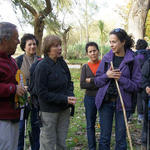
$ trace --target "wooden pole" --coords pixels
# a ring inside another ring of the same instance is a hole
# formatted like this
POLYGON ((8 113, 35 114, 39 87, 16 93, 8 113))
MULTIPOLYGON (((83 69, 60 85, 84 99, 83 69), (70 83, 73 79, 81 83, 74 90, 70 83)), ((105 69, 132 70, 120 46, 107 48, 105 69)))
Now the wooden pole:
MULTIPOLYGON (((132 142, 129 130, 127 119, 126 112, 123 100, 120 90, 119 85, 117 79, 115 79, 115 81, 117 88, 120 99, 123 111, 124 118, 127 132, 128 137, 131 150, 133 150, 132 142)), ((111 65, 112 69, 114 69, 112 61, 111 60, 111 65)))

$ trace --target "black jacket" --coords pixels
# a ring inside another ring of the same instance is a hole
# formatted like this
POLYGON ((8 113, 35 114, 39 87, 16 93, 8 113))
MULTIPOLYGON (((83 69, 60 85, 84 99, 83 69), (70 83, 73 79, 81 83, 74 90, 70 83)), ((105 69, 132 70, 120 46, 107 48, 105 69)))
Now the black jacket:
POLYGON ((51 59, 49 57, 45 57, 44 59, 39 62, 35 70, 35 83, 36 93, 37 93, 40 106, 40 110, 44 112, 58 112, 65 109, 69 107, 68 102, 68 96, 73 96, 73 83, 71 82, 71 78, 69 70, 66 63, 65 62, 62 58, 58 58, 57 62, 56 63, 51 59), (68 69, 68 73, 67 71, 68 69))
POLYGON ((142 90, 143 88, 142 94, 142 98, 147 101, 148 99, 148 93, 147 95, 145 88, 146 90, 147 85, 148 86, 150 87, 150 57, 144 64, 142 68, 142 90))

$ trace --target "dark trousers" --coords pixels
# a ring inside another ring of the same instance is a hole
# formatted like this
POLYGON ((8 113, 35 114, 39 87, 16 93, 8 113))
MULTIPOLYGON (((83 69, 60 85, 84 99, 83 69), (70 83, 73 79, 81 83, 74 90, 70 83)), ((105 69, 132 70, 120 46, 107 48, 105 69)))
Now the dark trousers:
MULTIPOLYGON (((110 145, 112 129, 113 121, 113 117, 115 113, 115 137, 116 141, 115 150, 127 150, 126 135, 126 129, 124 119, 123 112, 121 111, 116 111, 116 103, 114 102, 106 102, 108 103, 103 103, 99 111, 100 113, 100 131, 101 129, 100 135, 99 150, 110 150, 110 145)), ((128 118, 130 114, 129 112, 125 112, 127 113, 127 118, 128 118)))
MULTIPOLYGON (((28 136, 30 136, 31 148, 33 150, 39 150, 40 145, 39 143, 40 129, 39 118, 38 113, 38 109, 36 108, 32 108, 31 113, 31 120, 27 120, 30 121, 31 121, 31 134, 28 136)), ((24 148, 24 143, 25 127, 25 120, 20 120, 19 127, 19 137, 18 146, 18 150, 23 150, 24 148)))
POLYGON ((143 101, 145 102, 145 107, 144 111, 145 109, 144 114, 144 119, 143 124, 142 135, 141 139, 142 141, 142 145, 146 146, 147 144, 147 139, 149 135, 149 144, 150 142, 150 121, 148 119, 148 102, 147 101, 143 101))
POLYGON ((85 95, 84 100, 85 111, 86 119, 87 126, 87 130, 88 144, 89 150, 96 150, 96 144, 95 129, 95 124, 96 120, 97 110, 95 103, 95 96, 89 96, 85 95))
POLYGON ((143 98, 142 99, 142 95, 143 94, 139 93, 137 95, 137 110, 138 114, 144 114, 144 108, 145 106, 143 98))

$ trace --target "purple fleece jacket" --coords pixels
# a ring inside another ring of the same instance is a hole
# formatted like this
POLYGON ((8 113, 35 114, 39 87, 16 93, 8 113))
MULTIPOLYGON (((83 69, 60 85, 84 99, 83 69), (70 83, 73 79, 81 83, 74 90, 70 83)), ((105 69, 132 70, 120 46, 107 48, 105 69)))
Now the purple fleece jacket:
MULTIPOLYGON (((118 81, 118 82, 122 96, 126 110, 130 110, 131 108, 131 97, 133 92, 137 92, 141 86, 141 71, 140 66, 137 59, 135 58, 133 53, 132 50, 126 50, 125 56, 120 65, 119 68, 121 72, 122 73, 120 78, 118 81), (133 62, 133 66, 132 73, 130 73, 130 70, 129 65, 132 60, 133 62), (132 74, 132 77, 129 76, 132 74)), ((99 87, 99 89, 96 96, 96 105, 98 110, 100 108, 103 101, 105 95, 110 83, 110 79, 107 77, 105 69, 106 63, 109 69, 110 67, 110 62, 113 61, 113 57, 114 55, 111 49, 103 58, 97 71, 94 81, 97 87, 99 87)), ((121 105, 119 96, 118 96, 116 104, 116 109, 120 111, 121 109, 122 111, 122 107, 121 105)))

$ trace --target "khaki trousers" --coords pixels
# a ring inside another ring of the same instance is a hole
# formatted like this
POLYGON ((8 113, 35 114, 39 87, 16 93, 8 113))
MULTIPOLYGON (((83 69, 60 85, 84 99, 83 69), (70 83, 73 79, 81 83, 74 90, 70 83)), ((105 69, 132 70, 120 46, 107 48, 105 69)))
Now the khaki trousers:
POLYGON ((70 112, 70 108, 69 108, 65 110, 57 113, 41 112, 40 113, 42 123, 43 127, 41 128, 40 137, 40 150, 65 150, 67 149, 65 139, 66 141, 67 135, 69 124, 70 112))

